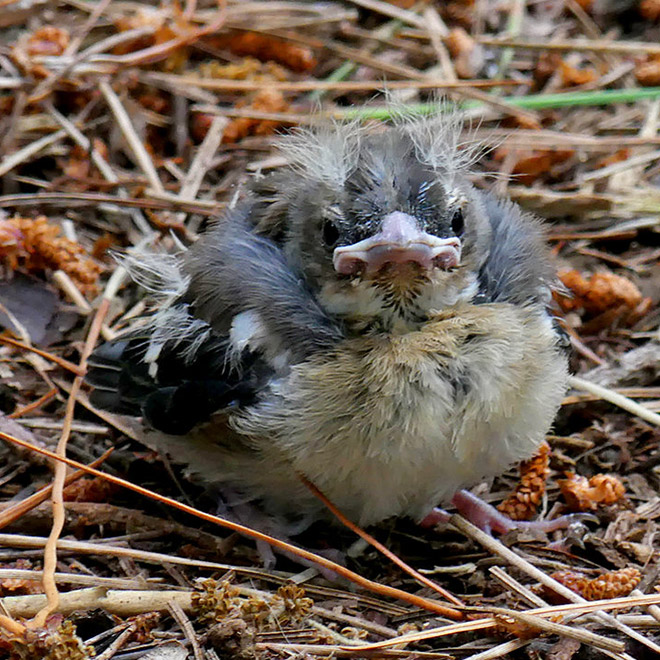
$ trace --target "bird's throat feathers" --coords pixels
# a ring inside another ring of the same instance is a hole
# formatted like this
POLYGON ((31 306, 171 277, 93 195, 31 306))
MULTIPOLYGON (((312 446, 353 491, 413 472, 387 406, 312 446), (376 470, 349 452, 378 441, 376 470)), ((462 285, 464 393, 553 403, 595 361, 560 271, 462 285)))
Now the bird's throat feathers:
POLYGON ((446 273, 437 272, 429 276, 411 266, 396 273, 382 272, 372 278, 367 279, 356 277, 325 283, 319 294, 319 300, 323 308, 330 314, 340 318, 349 331, 360 333, 371 331, 399 334, 417 330, 439 311, 455 305, 460 302, 469 302, 477 292, 476 277, 471 276, 446 278, 446 273), (459 278, 462 286, 458 285, 459 278))

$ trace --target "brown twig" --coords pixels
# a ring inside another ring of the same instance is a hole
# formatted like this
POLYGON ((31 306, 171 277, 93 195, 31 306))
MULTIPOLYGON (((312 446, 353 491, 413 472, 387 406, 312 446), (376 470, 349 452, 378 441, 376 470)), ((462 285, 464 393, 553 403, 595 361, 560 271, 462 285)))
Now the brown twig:
MULTIPOLYGON (((0 512, 0 530, 17 520, 25 514, 46 500, 52 492, 53 484, 51 483, 19 502, 0 512)), ((114 450, 112 448, 104 452, 101 456, 90 463, 90 467, 98 467, 104 463, 114 450)), ((86 474, 84 471, 79 470, 66 477, 64 484, 65 487, 76 481, 86 474)))
POLYGON ((369 91, 405 89, 437 89, 488 88, 496 86, 518 86, 526 84, 516 80, 496 81, 487 80, 449 81, 443 79, 411 80, 324 81, 320 80, 277 81, 226 80, 188 75, 172 74, 157 72, 145 72, 140 77, 146 82, 164 83, 175 86, 193 86, 203 89, 215 91, 259 91, 263 89, 271 89, 283 92, 300 92, 321 90, 342 93, 353 91, 369 91))
POLYGON ((464 603, 458 598, 443 588, 414 569, 405 562, 376 539, 346 517, 327 497, 323 492, 303 475, 298 475, 303 484, 327 507, 340 522, 352 531, 357 534, 412 577, 421 584, 428 587, 455 605, 464 607, 464 603))
POLYGON ((55 193, 34 193, 0 196, 0 207, 38 206, 42 204, 51 204, 93 206, 106 203, 120 206, 148 209, 146 208, 182 211, 210 216, 217 215, 225 205, 219 202, 203 200, 188 201, 179 199, 175 196, 160 199, 146 198, 123 198, 119 196, 94 193, 53 192, 55 193))
POLYGON ((52 388, 47 392, 36 400, 22 407, 7 415, 10 419, 16 419, 21 417, 28 413, 37 409, 44 405, 57 395, 58 391, 57 388, 52 388))
MULTIPOLYGON (((47 599, 47 603, 41 611, 36 615, 29 625, 35 628, 43 627, 48 616, 57 609, 59 598, 55 577, 55 572, 57 561, 57 541, 64 526, 65 518, 63 493, 66 477, 66 465, 59 460, 55 465, 51 497, 53 513, 53 521, 51 531, 44 551, 43 574, 43 586, 47 599)), ((86 362, 96 343, 104 320, 110 306, 110 298, 103 297, 89 330, 82 353, 79 367, 80 372, 74 380, 67 402, 63 430, 57 445, 56 454, 58 458, 64 458, 66 454, 66 447, 70 434, 76 402, 76 396, 81 386, 86 369, 86 362)))
POLYGON ((0 338, 0 342, 17 348, 31 352, 52 362, 78 376, 84 376, 84 371, 80 366, 55 355, 2 335, 0 338))

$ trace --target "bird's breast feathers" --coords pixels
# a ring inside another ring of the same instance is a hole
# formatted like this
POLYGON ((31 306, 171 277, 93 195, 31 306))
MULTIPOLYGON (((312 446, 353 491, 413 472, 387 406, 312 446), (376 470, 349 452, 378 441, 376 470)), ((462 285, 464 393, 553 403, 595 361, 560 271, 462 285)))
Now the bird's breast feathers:
POLYGON ((500 303, 481 305, 460 304, 438 314, 417 331, 398 335, 381 334, 346 340, 333 350, 293 366, 288 376, 276 378, 255 405, 234 415, 229 423, 241 433, 256 439, 265 460, 285 460, 323 489, 339 505, 365 524, 393 514, 422 516, 430 501, 441 501, 463 485, 500 473, 514 462, 529 456, 539 445, 556 412, 565 388, 566 362, 547 317, 541 310, 500 303))

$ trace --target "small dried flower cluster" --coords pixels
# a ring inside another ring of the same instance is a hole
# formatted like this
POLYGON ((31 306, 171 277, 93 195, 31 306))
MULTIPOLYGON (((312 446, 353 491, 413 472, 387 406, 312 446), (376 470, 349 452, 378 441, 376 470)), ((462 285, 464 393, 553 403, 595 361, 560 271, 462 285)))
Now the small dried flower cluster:
MULTIPOLYGON (((256 119, 245 117, 240 117, 231 121, 227 126, 223 135, 223 143, 235 143, 249 135, 262 136, 272 134, 280 125, 278 121, 256 119)), ((260 112, 269 113, 277 113, 286 112, 289 106, 280 91, 265 89, 256 94, 250 103, 244 104, 240 102, 236 104, 237 108, 243 107, 260 112)))
POLYGON ((88 256, 83 247, 77 243, 61 236, 59 226, 48 222, 46 216, 40 216, 34 219, 19 217, 0 221, 0 257, 10 270, 20 269, 30 272, 52 269, 59 269, 67 273, 79 287, 83 293, 91 295, 97 292, 97 283, 102 268, 88 256))
POLYGON ((220 622, 240 607, 241 600, 239 596, 240 591, 227 580, 220 582, 209 578, 198 583, 198 590, 192 593, 190 601, 200 623, 220 622))
POLYGON ((222 64, 215 60, 200 64, 199 69, 200 75, 204 78, 232 80, 273 81, 284 81, 288 79, 287 71, 282 67, 274 62, 270 61, 264 63, 252 57, 245 57, 240 61, 227 64, 222 64))
POLYGON ((546 489, 546 482, 549 475, 549 461, 551 450, 548 444, 544 442, 535 456, 520 464, 520 481, 511 495, 496 508, 513 520, 529 520, 537 511, 546 489))
MULTIPOLYGON (((257 119, 249 117, 237 117, 228 123, 223 133, 222 142, 226 144, 236 143, 248 136, 261 136, 270 135, 282 125, 279 121, 267 119, 257 119)), ((237 102, 235 107, 256 111, 260 113, 279 113, 286 112, 289 106, 280 91, 268 89, 264 89, 253 96, 251 101, 243 101, 237 102)), ((202 112, 194 114, 191 129, 192 134, 196 141, 201 141, 206 136, 213 120, 214 115, 202 112)))
POLYGON ((249 32, 237 32, 237 33, 217 35, 206 39, 214 48, 226 49, 239 56, 251 56, 264 62, 269 61, 275 62, 295 72, 302 73, 309 71, 316 66, 316 60, 313 51, 308 48, 299 46, 273 36, 249 32))
POLYGON ((272 613, 280 623, 295 623, 304 620, 310 613, 314 602, 309 598, 305 597, 305 593, 304 589, 294 584, 285 584, 278 589, 272 600, 272 613))
POLYGON ((131 638, 138 644, 145 644, 153 641, 152 631, 156 628, 161 619, 161 612, 144 612, 128 619, 128 620, 135 630, 131 638))
MULTIPOLYGON (((581 573, 572 571, 560 571, 550 574, 552 578, 581 596, 585 599, 590 601, 623 597, 629 595, 637 586, 641 580, 641 572, 635 568, 625 568, 605 573, 595 578, 590 578, 581 573)), ((556 593, 547 587, 543 587, 548 600, 554 602, 564 602, 556 593)))
POLYGON ((85 646, 76 633, 76 627, 71 621, 65 620, 53 629, 28 630, 24 640, 14 642, 11 647, 10 658, 14 660, 87 660, 94 657, 94 649, 90 646, 85 646))
POLYGON ((259 628, 276 621, 278 625, 300 622, 305 619, 311 612, 313 601, 305 596, 305 590, 296 585, 286 584, 280 587, 270 601, 257 597, 241 598, 238 589, 226 580, 219 583, 211 578, 201 582, 197 591, 192 594, 192 604, 200 623, 221 623, 230 618, 238 618, 250 622, 259 628))
POLYGON ((593 511, 600 505, 611 505, 621 500, 625 495, 625 488, 621 481, 614 475, 600 474, 595 475, 589 479, 568 471, 565 479, 556 481, 569 509, 573 511, 593 511))

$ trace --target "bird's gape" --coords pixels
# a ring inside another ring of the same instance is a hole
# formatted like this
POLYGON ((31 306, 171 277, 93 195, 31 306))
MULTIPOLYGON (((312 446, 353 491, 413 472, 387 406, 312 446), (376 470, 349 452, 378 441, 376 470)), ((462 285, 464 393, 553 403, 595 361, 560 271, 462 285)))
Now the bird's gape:
POLYGON ((419 272, 428 273, 437 267, 445 271, 459 266, 461 253, 461 241, 457 236, 439 237, 421 230, 416 219, 412 215, 397 211, 388 214, 383 218, 379 232, 357 243, 336 248, 333 255, 333 264, 336 271, 343 275, 359 275, 365 277, 381 276, 384 271, 394 276, 407 275, 412 267, 416 267, 419 272))

